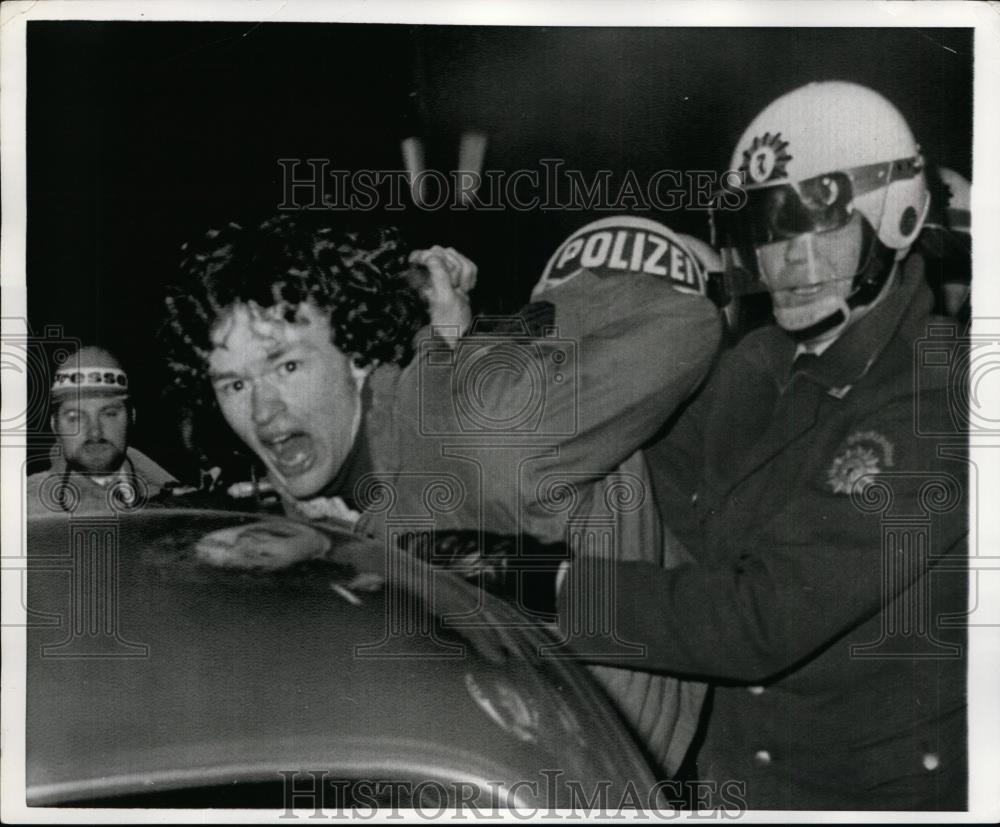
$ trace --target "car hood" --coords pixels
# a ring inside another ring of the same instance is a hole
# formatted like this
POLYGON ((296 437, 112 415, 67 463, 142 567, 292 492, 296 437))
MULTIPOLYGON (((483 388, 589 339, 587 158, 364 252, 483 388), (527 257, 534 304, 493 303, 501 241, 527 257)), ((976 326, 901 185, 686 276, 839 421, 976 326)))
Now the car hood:
POLYGON ((196 559, 192 545, 210 531, 260 520, 260 515, 165 509, 107 519, 44 517, 28 522, 27 777, 29 803, 48 804, 200 784, 273 779, 288 771, 319 770, 350 777, 465 779, 507 785, 556 769, 567 782, 652 785, 645 763, 585 671, 569 661, 538 656, 553 640, 534 622, 447 572, 433 570, 413 558, 333 527, 324 530, 334 550, 333 561, 301 564, 277 575, 210 568, 196 559))

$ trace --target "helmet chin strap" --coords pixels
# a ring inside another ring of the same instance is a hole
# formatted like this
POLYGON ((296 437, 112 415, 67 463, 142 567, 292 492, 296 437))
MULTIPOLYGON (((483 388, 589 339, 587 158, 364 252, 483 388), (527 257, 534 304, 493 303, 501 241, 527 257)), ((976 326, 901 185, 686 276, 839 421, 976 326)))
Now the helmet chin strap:
POLYGON ((869 305, 879 297, 893 270, 897 251, 883 244, 868 224, 864 221, 865 241, 870 241, 867 260, 854 279, 854 289, 847 299, 848 308, 854 309, 869 305))
POLYGON ((812 325, 802 328, 793 330, 785 329, 788 334, 797 342, 807 342, 817 338, 839 326, 845 325, 849 317, 842 307, 812 325))

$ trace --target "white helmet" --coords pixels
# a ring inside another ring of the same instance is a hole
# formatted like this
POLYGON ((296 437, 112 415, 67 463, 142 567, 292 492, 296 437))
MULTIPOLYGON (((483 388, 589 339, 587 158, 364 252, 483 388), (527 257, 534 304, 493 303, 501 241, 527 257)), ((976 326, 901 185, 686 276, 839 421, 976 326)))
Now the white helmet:
MULTIPOLYGON (((891 259, 903 256, 921 230, 929 204, 921 154, 910 129, 897 109, 880 94, 858 84, 832 81, 809 84, 780 97, 764 109, 745 130, 732 157, 731 168, 740 172, 744 197, 739 205, 720 203, 713 212, 714 243, 727 252, 727 261, 734 260, 756 273, 756 248, 809 233, 817 234, 843 227, 857 210, 884 251, 897 251, 894 256, 877 255, 872 243, 862 254, 847 303, 849 310, 872 302, 879 294, 891 268, 891 259)), ((809 329, 828 320, 818 317, 809 324, 809 329)), ((815 311, 829 315, 828 305, 815 311)), ((808 318, 799 312, 797 325, 808 318)))

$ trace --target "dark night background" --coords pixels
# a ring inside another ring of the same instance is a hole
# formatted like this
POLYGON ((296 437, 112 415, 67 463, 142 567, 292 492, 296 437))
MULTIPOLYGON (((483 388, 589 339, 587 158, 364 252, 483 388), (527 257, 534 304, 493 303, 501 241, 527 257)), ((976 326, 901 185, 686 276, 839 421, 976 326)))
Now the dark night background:
MULTIPOLYGON (((279 158, 330 158, 332 168, 402 169, 400 138, 417 133, 426 141, 429 168, 455 169, 460 132, 478 128, 489 135, 486 169, 539 169, 539 158, 558 158, 579 171, 614 170, 613 193, 628 168, 643 180, 658 169, 722 170, 743 128, 769 100, 810 80, 841 79, 867 84, 892 100, 910 123, 928 159, 971 177, 972 95, 972 33, 964 29, 625 29, 457 27, 331 24, 29 22, 27 26, 28 314, 32 332, 58 325, 66 336, 106 345, 124 357, 140 415, 133 443, 176 473, 176 415, 160 401, 165 378, 155 346, 163 286, 173 275, 181 242, 232 216, 275 212, 281 197, 279 158)), ((417 243, 451 244, 472 257, 480 267, 479 310, 512 312, 525 298, 549 255, 566 234, 596 216, 586 213, 413 210, 392 216, 417 243)), ((676 229, 708 237, 704 213, 650 214, 676 229)), ((345 213, 330 212, 331 223, 345 221, 345 213)))

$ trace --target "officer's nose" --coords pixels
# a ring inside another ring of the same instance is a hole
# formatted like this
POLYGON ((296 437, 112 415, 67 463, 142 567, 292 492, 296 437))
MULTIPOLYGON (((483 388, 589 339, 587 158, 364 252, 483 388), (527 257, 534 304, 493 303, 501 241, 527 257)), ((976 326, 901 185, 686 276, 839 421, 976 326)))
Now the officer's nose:
POLYGON ((255 425, 265 425, 286 408, 278 390, 269 381, 263 381, 254 384, 252 392, 252 417, 255 425))
POLYGON ((811 234, 805 233, 796 236, 786 242, 785 255, 785 261, 789 264, 795 264, 808 263, 809 259, 809 247, 811 244, 811 234))

